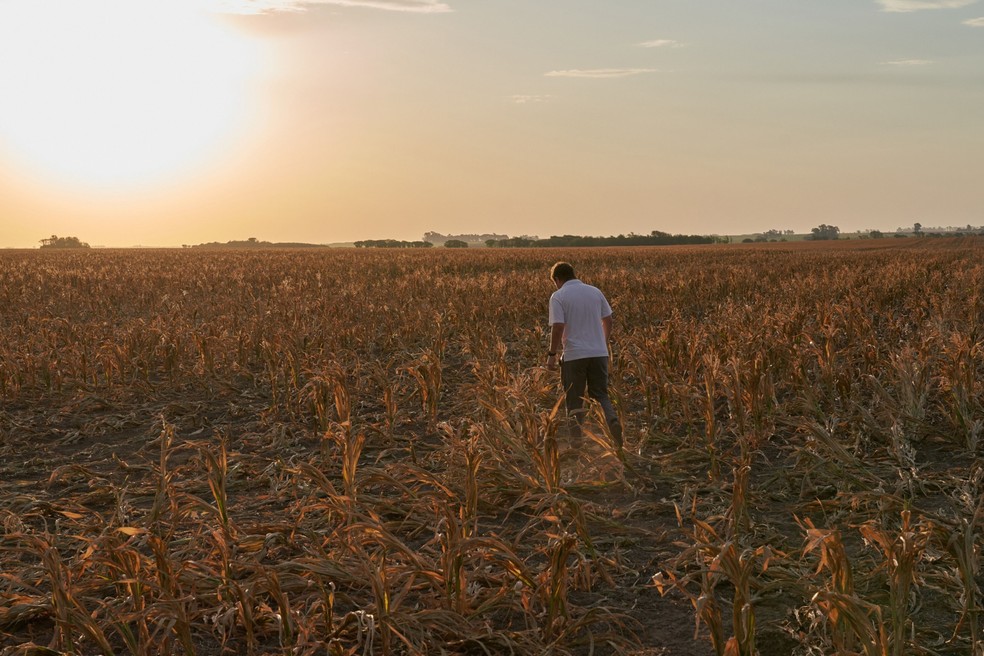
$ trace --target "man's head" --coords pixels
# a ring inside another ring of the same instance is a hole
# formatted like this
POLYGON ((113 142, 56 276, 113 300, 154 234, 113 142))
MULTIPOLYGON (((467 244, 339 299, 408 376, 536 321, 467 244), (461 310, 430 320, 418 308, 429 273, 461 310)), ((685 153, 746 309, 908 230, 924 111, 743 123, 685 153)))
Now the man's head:
POLYGON ((552 279, 558 287, 562 285, 567 281, 575 279, 576 277, 573 267, 570 263, 564 262, 557 262, 552 266, 550 274, 552 279))

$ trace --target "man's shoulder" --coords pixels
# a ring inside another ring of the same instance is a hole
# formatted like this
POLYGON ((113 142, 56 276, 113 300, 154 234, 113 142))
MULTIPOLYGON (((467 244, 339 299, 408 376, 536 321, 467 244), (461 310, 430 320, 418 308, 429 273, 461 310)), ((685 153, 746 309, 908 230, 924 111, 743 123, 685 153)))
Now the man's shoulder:
POLYGON ((588 295, 604 296, 603 292, 598 288, 592 285, 578 281, 581 283, 576 288, 576 293, 588 295))
POLYGON ((565 302, 584 303, 606 298, 598 288, 579 281, 574 285, 568 283, 563 286, 552 294, 551 299, 560 302, 565 302))

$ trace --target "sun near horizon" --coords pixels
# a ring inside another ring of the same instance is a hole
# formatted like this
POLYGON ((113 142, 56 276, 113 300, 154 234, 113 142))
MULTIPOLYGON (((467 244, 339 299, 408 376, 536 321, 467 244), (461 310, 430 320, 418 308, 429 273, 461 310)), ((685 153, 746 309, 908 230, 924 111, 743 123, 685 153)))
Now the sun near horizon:
POLYGON ((88 190, 119 191, 154 187, 172 180, 194 176, 253 127, 250 123, 250 79, 263 64, 257 42, 221 23, 217 16, 185 1, 105 0, 98 2, 60 2, 52 0, 5 0, 0 3, 0 83, 8 100, 0 104, 0 144, 23 170, 43 184, 88 190))

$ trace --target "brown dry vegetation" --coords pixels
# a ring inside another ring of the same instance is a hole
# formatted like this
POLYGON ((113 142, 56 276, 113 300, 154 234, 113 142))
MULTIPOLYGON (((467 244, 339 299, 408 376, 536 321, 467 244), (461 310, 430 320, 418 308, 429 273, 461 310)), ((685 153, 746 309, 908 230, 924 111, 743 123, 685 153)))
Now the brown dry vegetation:
POLYGON ((691 248, 432 252, 9 252, 0 254, 0 641, 1 653, 508 654, 768 655, 791 654, 980 654, 982 495, 984 243, 970 239, 691 248), (581 446, 559 437, 558 380, 543 368, 548 265, 571 259, 586 280, 607 292, 616 312, 612 389, 626 429, 625 450, 614 449, 598 425, 581 446))

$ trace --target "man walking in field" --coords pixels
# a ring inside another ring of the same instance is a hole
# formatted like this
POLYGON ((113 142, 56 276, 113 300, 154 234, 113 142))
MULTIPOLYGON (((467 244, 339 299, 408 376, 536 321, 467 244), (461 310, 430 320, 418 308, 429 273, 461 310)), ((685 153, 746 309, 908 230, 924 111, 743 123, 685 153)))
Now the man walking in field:
POLYGON ((598 401, 603 410, 608 427, 616 446, 622 446, 622 427, 608 394, 608 372, 609 360, 608 341, 612 326, 612 310, 606 298, 600 290, 577 279, 572 265, 566 262, 557 262, 551 269, 551 277, 557 289, 549 299, 549 321, 551 333, 547 364, 548 370, 558 369, 558 353, 561 379, 566 395, 566 404, 572 436, 579 437, 584 419, 583 397, 586 387, 589 396, 598 401))

